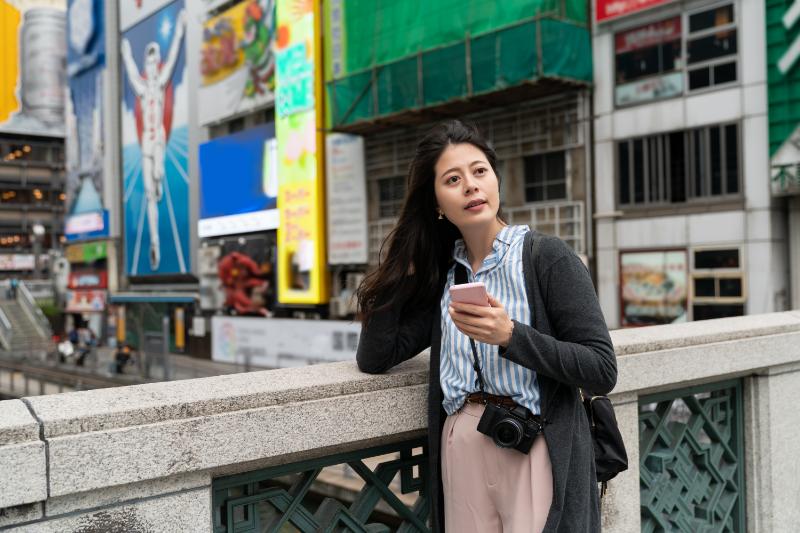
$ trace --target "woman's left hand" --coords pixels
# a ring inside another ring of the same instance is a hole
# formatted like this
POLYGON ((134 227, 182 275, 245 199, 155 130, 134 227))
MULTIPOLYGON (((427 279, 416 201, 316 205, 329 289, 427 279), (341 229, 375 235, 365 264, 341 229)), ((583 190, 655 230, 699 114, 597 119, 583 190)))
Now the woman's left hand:
POLYGON ((455 325, 462 333, 479 342, 507 347, 513 333, 513 323, 500 302, 490 295, 488 295, 490 307, 469 304, 457 302, 451 302, 448 311, 455 325))

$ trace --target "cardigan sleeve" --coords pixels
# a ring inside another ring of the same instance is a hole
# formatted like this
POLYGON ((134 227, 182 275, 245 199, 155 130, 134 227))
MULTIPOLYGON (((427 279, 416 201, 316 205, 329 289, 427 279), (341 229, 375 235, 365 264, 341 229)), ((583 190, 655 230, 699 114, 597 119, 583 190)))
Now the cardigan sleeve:
POLYGON ((374 312, 367 323, 363 325, 357 350, 356 358, 359 369, 363 372, 373 374, 381 373, 406 360, 411 358, 430 346, 433 321, 435 320, 433 307, 426 311, 421 311, 405 317, 401 316, 399 310, 390 305, 385 309, 374 312))
MULTIPOLYGON (((512 336, 507 348, 499 350, 501 356, 557 381, 583 388, 596 394, 606 394, 611 391, 616 383, 617 375, 616 357, 607 327, 588 271, 578 256, 570 251, 553 262, 544 272, 540 285, 548 319, 553 335, 543 334, 531 326, 514 321, 512 336)), ((534 313, 542 311, 534 309, 534 313)))

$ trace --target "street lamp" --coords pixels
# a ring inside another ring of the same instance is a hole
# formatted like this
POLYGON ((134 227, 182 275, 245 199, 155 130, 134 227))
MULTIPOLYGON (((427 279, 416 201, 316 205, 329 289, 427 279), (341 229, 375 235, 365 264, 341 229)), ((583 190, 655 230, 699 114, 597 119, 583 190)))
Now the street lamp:
POLYGON ((40 276, 41 270, 40 258, 42 245, 42 241, 46 231, 44 226, 40 223, 36 223, 32 225, 32 239, 34 259, 34 276, 37 280, 40 276))

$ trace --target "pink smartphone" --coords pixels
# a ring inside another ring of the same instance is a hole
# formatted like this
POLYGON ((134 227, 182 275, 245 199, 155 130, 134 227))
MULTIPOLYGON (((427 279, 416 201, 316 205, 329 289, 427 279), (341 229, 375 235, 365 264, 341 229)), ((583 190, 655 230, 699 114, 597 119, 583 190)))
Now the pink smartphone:
POLYGON ((490 306, 484 282, 475 282, 464 284, 452 285, 449 289, 452 301, 482 306, 490 306))

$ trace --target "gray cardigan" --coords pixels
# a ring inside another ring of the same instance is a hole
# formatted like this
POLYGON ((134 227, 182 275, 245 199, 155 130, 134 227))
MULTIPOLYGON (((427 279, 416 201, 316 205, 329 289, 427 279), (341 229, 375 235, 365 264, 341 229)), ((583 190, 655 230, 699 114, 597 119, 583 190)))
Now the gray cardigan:
MULTIPOLYGON (((523 260, 526 289, 533 319, 533 326, 516 322, 508 348, 499 350, 500 356, 536 371, 542 400, 542 414, 547 421, 544 431, 553 470, 554 486, 553 500, 544 531, 572 533, 601 531, 598 489, 594 469, 593 447, 588 423, 577 389, 581 387, 596 394, 608 394, 616 384, 617 372, 615 354, 589 273, 577 255, 558 238, 531 231, 525 237, 523 260)), ((381 373, 431 346, 428 408, 429 462, 428 480, 434 530, 444 531, 443 503, 440 474, 440 436, 446 415, 442 407, 442 393, 439 382, 441 331, 439 302, 430 309, 421 311, 411 316, 402 316, 395 307, 374 314, 362 331, 357 353, 358 367, 366 373, 381 373)))

